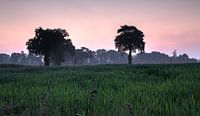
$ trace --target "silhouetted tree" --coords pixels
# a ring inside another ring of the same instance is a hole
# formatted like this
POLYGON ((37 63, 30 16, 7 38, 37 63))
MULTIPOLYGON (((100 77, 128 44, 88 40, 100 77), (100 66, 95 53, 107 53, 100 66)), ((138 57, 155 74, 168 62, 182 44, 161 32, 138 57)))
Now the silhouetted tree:
POLYGON ((177 57, 177 49, 176 49, 172 52, 173 58, 175 58, 177 57))
POLYGON ((10 62, 13 64, 20 64, 20 60, 21 54, 19 53, 12 53, 10 58, 10 62))
POLYGON ((96 60, 98 64, 107 64, 108 58, 106 52, 107 54, 107 50, 105 49, 98 49, 96 52, 96 60))
POLYGON ((10 62, 10 56, 7 54, 0 54, 0 64, 9 64, 10 62))
POLYGON ((76 49, 75 52, 74 60, 74 64, 82 64, 84 59, 85 59, 85 55, 82 49, 76 49))
POLYGON ((29 40, 26 44, 28 49, 30 53, 33 53, 37 55, 44 55, 44 58, 45 66, 48 66, 50 63, 50 58, 54 64, 59 65, 64 61, 64 54, 66 51, 72 54, 74 54, 75 48, 72 43, 71 40, 72 39, 64 39, 70 35, 65 31, 67 30, 61 29, 44 29, 40 27, 35 30, 35 37, 30 39, 29 40))
POLYGON ((120 26, 122 27, 117 31, 118 35, 116 37, 114 41, 115 41, 115 45, 117 49, 118 47, 118 51, 123 52, 128 50, 129 52, 128 59, 128 63, 131 64, 132 64, 132 51, 135 52, 137 51, 135 50, 141 51, 139 52, 144 52, 145 42, 143 40, 144 35, 142 31, 138 30, 135 26, 131 26, 125 25, 124 26, 120 26))
POLYGON ((28 54, 24 53, 24 51, 21 51, 20 56, 20 64, 23 65, 27 65, 28 64, 27 59, 27 55, 28 54))
POLYGON ((94 56, 95 52, 91 50, 90 49, 85 47, 81 47, 81 48, 84 53, 84 58, 86 59, 86 63, 90 63, 90 61, 94 56))
POLYGON ((170 63, 170 57, 167 55, 166 54, 154 51, 150 53, 140 53, 135 56, 134 59, 133 63, 136 64, 163 64, 170 63))
POLYGON ((116 64, 128 63, 127 62, 127 54, 124 53, 123 56, 121 53, 114 50, 109 50, 108 52, 107 50, 107 55, 109 59, 109 63, 116 64))
POLYGON ((90 61, 93 57, 94 56, 94 52, 85 47, 81 47, 81 49, 77 49, 75 50, 74 63, 77 64, 81 64, 85 63, 86 64, 90 63, 90 61))
POLYGON ((42 58, 42 57, 40 54, 39 56, 32 53, 29 53, 27 56, 27 65, 29 65, 38 66, 43 65, 42 58))
POLYGON ((166 54, 154 51, 150 53, 141 53, 137 54, 134 58, 134 62, 132 63, 139 64, 162 64, 177 63, 194 63, 198 61, 195 59, 188 58, 190 57, 186 54, 180 55, 177 57, 172 56, 170 57, 166 54))

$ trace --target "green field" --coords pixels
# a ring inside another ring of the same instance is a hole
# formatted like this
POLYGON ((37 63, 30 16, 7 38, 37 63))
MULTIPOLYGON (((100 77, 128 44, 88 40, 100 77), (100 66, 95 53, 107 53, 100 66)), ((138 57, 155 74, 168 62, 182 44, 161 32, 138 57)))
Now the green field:
POLYGON ((0 115, 39 116, 49 115, 52 116, 133 116, 131 115, 141 116, 200 116, 200 64, 175 64, 171 65, 108 65, 88 66, 66 67, 29 67, 5 65, 0 66, 0 115))

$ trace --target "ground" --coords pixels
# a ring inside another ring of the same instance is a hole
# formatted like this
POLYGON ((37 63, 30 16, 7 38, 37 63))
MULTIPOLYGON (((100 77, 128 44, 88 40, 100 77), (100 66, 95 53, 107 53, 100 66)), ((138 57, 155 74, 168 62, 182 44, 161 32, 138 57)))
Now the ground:
POLYGON ((31 115, 35 116, 40 115, 60 116, 63 115, 71 116, 75 115, 80 116, 130 116, 134 115, 141 116, 150 116, 148 115, 159 116, 186 115, 195 116, 200 115, 200 64, 164 64, 160 65, 103 65, 91 66, 57 67, 35 67, 11 65, 0 65, 0 115, 20 115, 24 116, 31 115))

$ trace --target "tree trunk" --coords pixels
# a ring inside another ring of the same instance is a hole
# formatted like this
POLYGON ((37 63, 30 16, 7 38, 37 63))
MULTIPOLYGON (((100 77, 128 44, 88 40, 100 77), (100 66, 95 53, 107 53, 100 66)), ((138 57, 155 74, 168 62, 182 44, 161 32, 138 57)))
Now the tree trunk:
POLYGON ((46 53, 44 56, 44 60, 45 66, 49 66, 49 53, 46 53))
POLYGON ((128 59, 128 63, 129 65, 132 64, 132 51, 130 46, 129 50, 128 59))

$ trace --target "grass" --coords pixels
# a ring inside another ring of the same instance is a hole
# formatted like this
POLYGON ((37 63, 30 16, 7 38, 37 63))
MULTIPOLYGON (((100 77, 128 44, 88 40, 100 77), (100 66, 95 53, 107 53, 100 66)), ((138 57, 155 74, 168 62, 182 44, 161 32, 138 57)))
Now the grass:
POLYGON ((200 115, 200 64, 174 64, 170 65, 106 65, 91 66, 69 67, 33 67, 2 65, 0 67, 0 115, 20 115, 24 116, 31 115, 35 116, 39 115, 62 116, 120 116, 130 116, 134 115, 139 116, 164 116, 162 115, 171 116, 177 115, 180 116, 196 116, 200 115))

